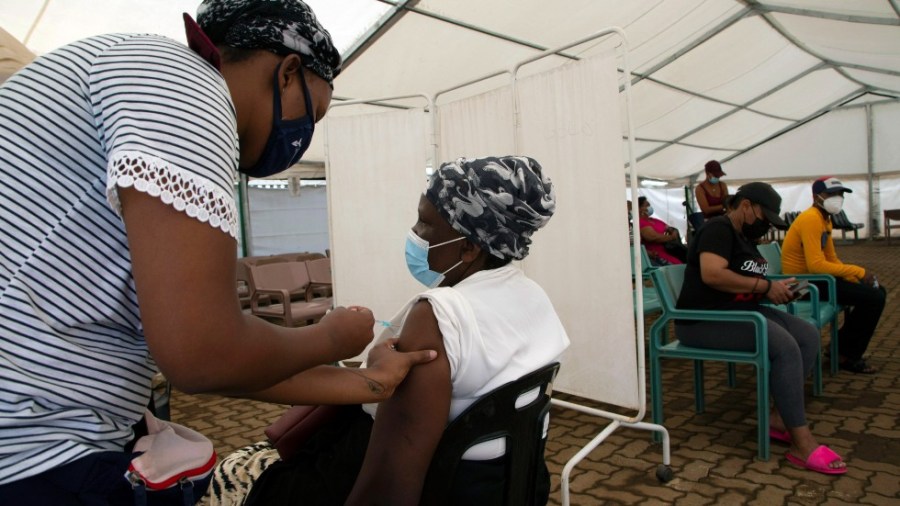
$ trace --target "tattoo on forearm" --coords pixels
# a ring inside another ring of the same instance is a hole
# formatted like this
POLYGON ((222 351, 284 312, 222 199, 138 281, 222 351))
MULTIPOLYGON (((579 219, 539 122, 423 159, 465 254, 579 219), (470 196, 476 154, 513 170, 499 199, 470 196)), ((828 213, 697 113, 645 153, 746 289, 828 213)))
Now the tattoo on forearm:
POLYGON ((350 372, 358 375, 363 378, 367 385, 370 391, 375 394, 382 394, 387 390, 381 383, 374 380, 370 378, 361 372, 362 371, 354 370, 350 372))

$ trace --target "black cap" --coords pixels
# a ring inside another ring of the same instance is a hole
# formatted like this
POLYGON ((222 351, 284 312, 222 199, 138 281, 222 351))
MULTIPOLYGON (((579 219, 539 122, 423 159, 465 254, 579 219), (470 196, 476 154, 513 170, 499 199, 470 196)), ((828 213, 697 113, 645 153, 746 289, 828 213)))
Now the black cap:
POLYGON ((753 203, 760 205, 768 221, 772 224, 781 227, 787 227, 786 222, 779 216, 780 210, 781 198, 771 185, 761 182, 751 182, 740 187, 734 197, 743 197, 753 203))

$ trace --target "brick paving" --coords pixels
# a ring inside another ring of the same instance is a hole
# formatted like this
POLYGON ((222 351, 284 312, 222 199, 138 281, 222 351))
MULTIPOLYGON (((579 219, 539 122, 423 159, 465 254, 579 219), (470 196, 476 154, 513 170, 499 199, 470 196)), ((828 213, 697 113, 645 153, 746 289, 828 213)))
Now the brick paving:
MULTIPOLYGON (((850 470, 844 476, 827 476, 797 468, 783 458, 786 447, 772 443, 772 457, 766 462, 756 460, 755 378, 751 366, 738 367, 738 386, 733 389, 726 385, 724 364, 710 363, 707 368, 705 413, 694 413, 691 362, 682 360, 664 361, 664 377, 666 425, 671 437, 671 457, 675 478, 662 484, 655 477, 656 466, 662 462, 661 446, 653 442, 649 432, 620 428, 576 466, 570 478, 571 505, 663 504, 696 505, 716 504, 783 505, 900 504, 900 344, 900 306, 894 303, 900 290, 900 246, 877 241, 838 246, 838 255, 846 262, 869 267, 888 290, 888 305, 869 348, 870 362, 881 370, 877 375, 855 375, 842 370, 835 378, 825 373, 823 397, 811 397, 811 384, 807 389, 807 416, 816 437, 843 456, 850 470)), ((220 456, 263 437, 263 429, 283 412, 284 406, 215 396, 191 396, 175 391, 171 405, 173 419, 196 429, 212 439, 220 456)), ((546 459, 553 477, 550 504, 560 504, 560 472, 567 461, 610 422, 575 411, 553 407, 546 459)))

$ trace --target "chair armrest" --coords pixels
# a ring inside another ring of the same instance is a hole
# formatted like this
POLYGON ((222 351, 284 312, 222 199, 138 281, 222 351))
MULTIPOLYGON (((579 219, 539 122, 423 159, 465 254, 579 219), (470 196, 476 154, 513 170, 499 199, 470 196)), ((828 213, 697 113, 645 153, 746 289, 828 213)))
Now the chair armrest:
POLYGON ((288 289, 269 289, 263 290, 257 289, 254 293, 251 299, 251 310, 255 311, 259 309, 258 301, 263 296, 271 296, 277 299, 280 299, 282 304, 286 305, 290 304, 290 295, 288 289))
POLYGON ((757 352, 767 356, 768 344, 766 339, 767 333, 767 320, 762 314, 756 311, 736 310, 676 310, 665 311, 653 324, 651 328, 651 346, 662 346, 662 342, 657 339, 669 321, 685 320, 725 322, 737 322, 752 323, 754 327, 757 352))
POLYGON ((798 279, 804 279, 810 281, 821 281, 827 283, 827 290, 828 298, 819 300, 827 300, 830 304, 837 305, 836 292, 836 281, 834 275, 824 274, 780 274, 778 275, 771 275, 768 277, 775 279, 780 279, 792 277, 798 279))

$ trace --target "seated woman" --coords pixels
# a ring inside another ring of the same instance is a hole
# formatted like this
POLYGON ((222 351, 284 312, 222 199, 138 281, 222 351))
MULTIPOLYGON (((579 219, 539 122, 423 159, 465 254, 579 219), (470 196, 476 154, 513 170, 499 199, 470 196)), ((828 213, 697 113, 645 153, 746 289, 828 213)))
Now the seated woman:
POLYGON ((687 250, 682 241, 679 232, 676 228, 668 226, 664 221, 652 217, 653 209, 646 197, 642 196, 638 198, 640 219, 639 223, 641 239, 646 248, 651 261, 656 265, 672 265, 685 263, 687 250))
MULTIPOLYGON (((780 224, 780 196, 766 183, 755 182, 743 185, 727 204, 728 208, 726 215, 711 219, 700 229, 691 244, 677 307, 683 309, 745 310, 760 312, 767 320, 768 352, 770 360, 770 387, 776 404, 771 416, 770 436, 774 439, 791 445, 786 457, 792 463, 825 474, 841 474, 846 472, 846 466, 840 457, 828 447, 818 445, 807 424, 804 407, 804 379, 811 373, 820 344, 819 332, 813 325, 783 311, 760 304, 765 297, 775 304, 784 304, 795 298, 789 286, 796 279, 766 280, 767 262, 757 250, 755 241, 765 235, 772 223, 780 224)), ((676 321, 675 334, 683 344, 693 347, 732 350, 753 350, 755 345, 751 324, 740 322, 676 321)))
MULTIPOLYGON (((350 408, 338 421, 318 431, 291 460, 267 465, 243 504, 254 505, 297 504, 418 504, 429 465, 446 425, 486 393, 557 360, 570 341, 546 293, 510 261, 526 257, 533 232, 545 225, 553 214, 556 201, 552 184, 535 160, 525 157, 459 159, 442 165, 432 176, 418 204, 418 220, 407 237, 406 258, 411 274, 429 289, 414 297, 391 322, 401 329, 396 346, 400 351, 437 350, 437 359, 415 367, 389 400, 379 404, 373 421, 374 406, 350 408)), ((504 443, 502 439, 477 446, 479 455, 465 458, 456 480, 453 503, 486 504, 502 503, 504 443)), ((542 480, 538 480, 538 502, 544 505, 549 493, 549 476, 544 465, 542 480)), ((375 342, 395 337, 388 328, 375 342)), ((221 466, 232 469, 236 463, 227 457, 221 466)), ((254 455, 267 448, 262 443, 251 451, 254 455)), ((221 475, 214 483, 227 481, 221 475)))

